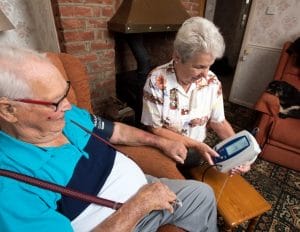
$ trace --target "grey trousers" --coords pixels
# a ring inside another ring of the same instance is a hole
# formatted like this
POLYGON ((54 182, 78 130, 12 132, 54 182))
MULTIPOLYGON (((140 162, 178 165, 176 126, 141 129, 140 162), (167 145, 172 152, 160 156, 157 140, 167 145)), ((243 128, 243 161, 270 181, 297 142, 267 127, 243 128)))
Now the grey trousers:
POLYGON ((170 189, 176 193, 177 198, 181 200, 183 204, 174 208, 174 213, 172 214, 165 210, 157 211, 153 211, 141 220, 137 225, 134 231, 137 232, 155 232, 161 225, 168 224, 172 224, 187 231, 194 232, 198 232, 209 231, 213 232, 218 231, 217 226, 217 214, 215 198, 213 191, 207 184, 193 180, 175 180, 163 178, 157 178, 146 175, 148 183, 156 182, 159 181, 167 185, 170 189))

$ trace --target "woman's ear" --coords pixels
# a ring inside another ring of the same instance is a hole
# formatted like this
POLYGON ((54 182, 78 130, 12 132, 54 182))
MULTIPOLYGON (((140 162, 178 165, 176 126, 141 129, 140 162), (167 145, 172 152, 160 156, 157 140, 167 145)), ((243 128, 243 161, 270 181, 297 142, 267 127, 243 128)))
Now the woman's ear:
POLYGON ((15 105, 14 107, 6 98, 0 98, 0 117, 4 120, 12 123, 17 121, 17 119, 15 115, 16 111, 15 105))
POLYGON ((181 60, 181 59, 177 51, 174 51, 172 57, 175 63, 179 63, 181 60))

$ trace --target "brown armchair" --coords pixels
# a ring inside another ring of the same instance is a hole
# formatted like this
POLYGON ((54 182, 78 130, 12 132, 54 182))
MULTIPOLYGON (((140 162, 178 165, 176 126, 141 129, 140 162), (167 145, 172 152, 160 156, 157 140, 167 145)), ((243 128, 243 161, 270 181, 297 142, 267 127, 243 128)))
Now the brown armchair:
MULTIPOLYGON (((70 102, 88 110, 88 111, 93 112, 90 99, 90 93, 89 88, 88 77, 82 64, 78 59, 71 55, 63 53, 47 53, 48 57, 52 62, 60 71, 65 79, 71 80, 71 89, 68 98, 70 102)), ((180 173, 176 167, 176 163, 164 155, 157 149, 145 146, 141 147, 121 146, 117 146, 120 151, 127 155, 135 161, 142 169, 146 173, 158 177, 165 177, 175 179, 184 179, 183 175, 180 173)), ((161 227, 158 231, 163 232, 179 232, 183 230, 171 225, 166 225, 161 227)))
MULTIPOLYGON (((275 96, 264 92, 254 107, 260 112, 261 112, 260 119, 258 123, 259 132, 256 137, 262 149, 261 157, 266 160, 270 161, 295 170, 300 171, 300 119, 289 118, 283 119, 278 117, 279 107, 279 99, 275 96)), ((292 44, 288 41, 284 46, 278 63, 274 78, 274 80, 280 80, 285 81, 293 85, 299 89, 300 87, 300 68, 295 65, 296 56, 287 52, 288 47, 292 44)))

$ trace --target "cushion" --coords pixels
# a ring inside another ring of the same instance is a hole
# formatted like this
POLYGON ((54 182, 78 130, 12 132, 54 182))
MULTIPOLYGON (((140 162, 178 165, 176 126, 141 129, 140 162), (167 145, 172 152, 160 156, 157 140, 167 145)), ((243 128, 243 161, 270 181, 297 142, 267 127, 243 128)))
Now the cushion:
MULTIPOLYGON (((63 77, 67 80, 69 80, 69 79, 66 73, 63 65, 58 55, 54 53, 46 53, 47 58, 48 58, 55 67, 59 70, 63 77)), ((73 104, 77 105, 78 103, 73 87, 73 83, 71 83, 70 91, 69 92, 68 97, 67 97, 69 101, 73 104)))
POLYGON ((83 65, 79 59, 69 54, 63 53, 52 53, 48 52, 46 54, 50 61, 56 66, 63 76, 66 79, 71 81, 71 85, 70 92, 68 96, 68 100, 72 103, 82 108, 84 108, 90 112, 93 112, 91 104, 88 76, 83 65))

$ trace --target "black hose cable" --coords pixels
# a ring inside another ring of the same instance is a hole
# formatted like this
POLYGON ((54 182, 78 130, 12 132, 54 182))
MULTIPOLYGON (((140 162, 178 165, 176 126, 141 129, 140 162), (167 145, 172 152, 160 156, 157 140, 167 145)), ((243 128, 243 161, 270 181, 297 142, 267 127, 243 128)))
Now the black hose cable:
POLYGON ((205 176, 208 170, 213 167, 220 167, 223 165, 215 164, 214 165, 210 165, 207 167, 205 169, 202 175, 202 180, 200 181, 204 182, 206 181, 204 181, 205 177, 205 176))

